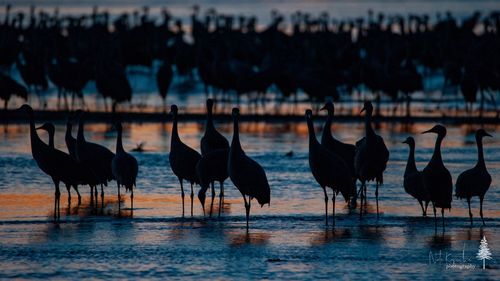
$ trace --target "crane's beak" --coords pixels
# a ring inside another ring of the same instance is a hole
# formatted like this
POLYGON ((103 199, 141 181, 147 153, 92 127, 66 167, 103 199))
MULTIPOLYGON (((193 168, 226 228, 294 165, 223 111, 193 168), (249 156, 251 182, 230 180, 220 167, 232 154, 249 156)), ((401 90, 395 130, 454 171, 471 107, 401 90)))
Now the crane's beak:
POLYGON ((431 129, 427 130, 421 133, 422 134, 430 133, 434 133, 435 132, 431 129))
POLYGON ((407 140, 406 140, 401 143, 405 144, 408 144, 407 140))
POLYGON ((42 128, 42 130, 46 128, 42 125, 43 126, 36 127, 36 130, 41 130, 42 128))
POLYGON ((320 111, 327 110, 326 105, 324 105, 324 106, 320 108, 320 111))
POLYGON ((360 112, 360 114, 364 112, 366 109, 364 106, 360 112))
POLYGON ((493 136, 487 133, 485 133, 485 136, 492 137, 493 137, 493 136))

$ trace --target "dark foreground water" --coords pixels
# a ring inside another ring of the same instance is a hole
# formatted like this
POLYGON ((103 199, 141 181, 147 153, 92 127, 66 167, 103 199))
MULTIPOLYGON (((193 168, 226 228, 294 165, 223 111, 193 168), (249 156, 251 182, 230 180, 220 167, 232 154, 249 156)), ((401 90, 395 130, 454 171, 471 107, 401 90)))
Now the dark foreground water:
MULTIPOLYGON (((391 154, 380 196, 380 220, 374 213, 374 188, 368 186, 369 214, 360 222, 357 210, 351 213, 342 202, 337 204, 336 229, 324 225, 322 192, 310 173, 307 160, 307 130, 305 124, 283 123, 242 123, 242 145, 249 155, 263 165, 270 182, 272 192, 271 207, 253 205, 249 233, 245 228, 243 200, 230 181, 226 182, 226 199, 221 218, 204 218, 200 205, 195 197, 194 217, 181 218, 180 188, 168 165, 171 123, 124 124, 125 147, 131 149, 139 142, 146 142, 144 153, 133 153, 139 162, 140 169, 132 217, 129 209, 130 203, 128 195, 122 203, 122 217, 117 217, 116 187, 113 182, 106 190, 104 207, 96 210, 89 207, 89 189, 81 186, 83 201, 79 207, 74 192, 71 206, 67 206, 66 191, 61 196, 61 223, 55 225, 51 219, 53 207, 53 186, 48 177, 39 170, 30 153, 27 125, 11 125, 0 133, 0 278, 46 279, 107 278, 142 278, 285 279, 375 279, 500 279, 500 193, 498 187, 500 168, 500 137, 495 126, 485 127, 494 136, 485 140, 485 156, 493 181, 484 204, 486 227, 480 227, 477 197, 473 201, 474 227, 470 228, 465 203, 454 199, 451 212, 446 212, 446 231, 435 232, 433 218, 421 218, 418 203, 403 191, 402 180, 408 149, 402 142, 410 133, 417 138, 417 166, 422 170, 432 153, 435 136, 418 134, 434 124, 419 124, 409 127, 393 124, 382 124, 378 131, 385 139, 391 154), (494 259, 486 261, 486 270, 481 269, 482 262, 476 259, 480 239, 485 236, 494 259), (292 158, 284 155, 293 150, 292 158)), ((473 166, 477 159, 472 127, 448 127, 448 135, 444 141, 443 158, 455 181, 460 172, 473 166)), ((115 135, 106 124, 89 124, 86 129, 87 138, 105 145, 114 151, 115 135)), ((204 129, 200 123, 182 123, 180 127, 181 138, 192 147, 199 149, 199 141, 204 129)), ((363 135, 362 124, 348 123, 335 125, 336 135, 343 140, 352 143, 363 135)), ((64 125, 57 123, 56 146, 64 150, 64 125)), ((219 124, 218 128, 229 138, 231 124, 219 124)), ((189 216, 188 196, 186 212, 189 216)))

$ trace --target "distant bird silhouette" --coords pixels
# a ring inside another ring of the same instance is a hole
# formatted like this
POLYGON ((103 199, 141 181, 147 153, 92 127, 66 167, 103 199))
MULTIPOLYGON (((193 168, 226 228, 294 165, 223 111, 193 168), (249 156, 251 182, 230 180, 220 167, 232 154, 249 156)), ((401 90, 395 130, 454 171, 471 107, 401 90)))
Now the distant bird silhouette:
POLYGON ((344 143, 334 138, 331 132, 331 127, 332 121, 334 114, 334 104, 331 102, 327 102, 321 110, 328 110, 328 115, 324 127, 321 140, 321 144, 328 149, 339 156, 344 160, 348 167, 351 175, 355 178, 355 172, 354 163, 356 148, 354 145, 344 143))
POLYGON ((347 203, 356 192, 355 183, 352 179, 352 176, 348 166, 344 160, 338 155, 319 143, 316 138, 312 118, 312 112, 309 108, 305 113, 308 128, 309 140, 309 166, 314 177, 323 189, 325 198, 325 221, 328 226, 328 197, 326 187, 332 188, 333 192, 332 202, 333 206, 333 225, 335 225, 335 202, 336 196, 340 191, 347 203))
POLYGON ((361 112, 366 111, 365 120, 365 137, 356 142, 355 166, 356 176, 362 183, 360 190, 361 194, 360 217, 362 217, 363 209, 363 200, 366 200, 366 181, 376 180, 376 192, 375 190, 377 209, 377 218, 379 214, 378 199, 378 192, 379 184, 383 184, 383 172, 385 171, 389 156, 389 152, 382 138, 374 132, 371 122, 373 107, 370 101, 366 101, 361 112))
POLYGON ((229 149, 217 149, 203 155, 196 165, 196 169, 201 188, 198 193, 198 197, 203 208, 204 213, 205 215, 205 206, 206 192, 210 185, 212 185, 212 196, 210 210, 210 217, 212 214, 213 205, 215 194, 213 183, 217 181, 220 183, 219 203, 219 207, 218 211, 219 217, 223 206, 224 188, 223 183, 228 177, 227 165, 229 149))
POLYGON ((194 194, 193 189, 193 185, 199 182, 196 170, 196 166, 201 157, 199 153, 182 142, 179 137, 178 132, 178 108, 175 104, 171 106, 171 113, 173 116, 173 122, 171 138, 171 142, 169 158, 170 166, 174 174, 178 177, 181 187, 181 192, 183 215, 184 217, 184 197, 183 180, 189 181, 191 185, 191 216, 193 216, 193 200, 194 194))
MULTIPOLYGON (((84 133, 84 111, 77 111, 79 118, 79 124, 75 149, 76 159, 81 163, 95 175, 99 184, 101 185, 101 203, 104 204, 104 186, 107 186, 108 181, 110 181, 114 179, 111 167, 112 159, 114 158, 115 154, 105 147, 85 140, 84 133)), ((95 199, 97 205, 97 186, 95 189, 95 199)))
POLYGON ((226 138, 215 129, 213 122, 213 117, 212 113, 214 102, 212 99, 207 99, 206 103, 207 111, 207 120, 206 125, 205 132, 201 140, 201 148, 202 156, 212 151, 220 149, 229 149, 229 144, 226 138))
POLYGON ((421 207, 423 216, 426 216, 426 213, 429 202, 430 202, 429 197, 424 187, 423 182, 423 177, 422 172, 417 169, 415 161, 415 143, 414 138, 410 136, 403 143, 408 144, 410 149, 406 167, 404 175, 404 188, 406 192, 416 199, 419 203, 421 207), (424 207, 423 202, 425 202, 425 210, 424 207))
POLYGON ((165 113, 166 111, 166 99, 168 94, 169 88, 172 82, 174 73, 173 73, 171 65, 165 62, 160 66, 156 75, 156 80, 160 96, 162 97, 163 103, 163 109, 165 113))
POLYGON ((118 199, 119 211, 120 209, 120 186, 125 186, 126 190, 131 192, 130 199, 131 197, 131 209, 133 213, 133 189, 136 185, 136 179, 138 172, 138 165, 137 161, 135 157, 125 151, 123 147, 122 140, 122 126, 120 122, 114 124, 117 131, 116 152, 111 164, 112 170, 113 175, 117 182, 118 190, 118 199))
POLYGON ((466 199, 468 204, 471 227, 473 222, 472 214, 470 206, 471 197, 478 196, 480 200, 480 215, 484 226, 485 225, 482 210, 484 197, 490 186, 492 181, 491 175, 487 171, 484 158, 482 140, 484 136, 493 137, 483 129, 476 130, 475 136, 478 149, 478 161, 474 167, 461 173, 458 177, 456 183, 455 195, 461 199, 466 199))
MULTIPOLYGON (((73 187, 77 193, 78 197, 78 204, 81 204, 81 196, 79 192, 77 183, 83 183, 83 178, 78 170, 81 168, 75 160, 74 165, 76 170, 77 168, 77 172, 79 175, 74 180, 73 178, 71 183, 65 183, 68 194, 68 205, 72 204, 71 203, 71 186, 74 186, 73 187)), ((35 128, 38 130, 44 130, 48 133, 49 139, 49 147, 55 149, 54 143, 55 127, 52 123, 45 122, 42 126, 35 128)))
POLYGON ((52 178, 55 187, 54 208, 54 220, 60 219, 60 191, 59 186, 60 182, 71 185, 75 183, 75 179, 78 178, 77 171, 75 168, 75 161, 71 156, 63 152, 53 148, 46 144, 41 140, 36 132, 33 109, 28 105, 24 104, 19 110, 27 112, 30 123, 30 133, 32 156, 41 170, 52 178))
POLYGON ((27 100, 28 94, 27 89, 22 85, 10 77, 0 73, 0 98, 4 100, 4 109, 7 110, 8 102, 13 95, 17 96, 25 100, 27 100))
POLYGON ((431 203, 432 201, 435 220, 435 226, 437 230, 436 208, 441 208, 443 224, 443 232, 445 227, 444 216, 444 208, 451 209, 453 186, 451 174, 444 165, 441 154, 441 143, 445 136, 447 131, 445 127, 441 125, 436 125, 431 129, 423 132, 422 134, 427 133, 435 133, 438 135, 436 141, 434 151, 431 159, 423 171, 423 180, 424 186, 429 196, 431 203))
POLYGON ((241 146, 239 136, 239 109, 234 107, 232 111, 233 123, 233 136, 230 148, 227 168, 230 179, 243 196, 245 202, 247 229, 249 228, 249 218, 251 205, 251 201, 254 197, 261 206, 270 203, 270 187, 264 169, 255 161, 246 155, 241 146), (248 195, 248 203, 246 197, 248 195))

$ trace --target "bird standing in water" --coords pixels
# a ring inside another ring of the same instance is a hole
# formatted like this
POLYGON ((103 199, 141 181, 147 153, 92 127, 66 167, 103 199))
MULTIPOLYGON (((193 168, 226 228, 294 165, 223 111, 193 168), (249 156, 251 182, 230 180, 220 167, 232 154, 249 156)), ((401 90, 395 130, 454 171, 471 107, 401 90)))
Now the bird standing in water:
POLYGON ((410 149, 406 167, 404 175, 404 188, 406 192, 416 199, 419 203, 421 207, 423 216, 427 216, 426 215, 427 208, 430 201, 427 192, 424 187, 423 182, 423 176, 422 172, 417 169, 415 161, 415 143, 414 138, 410 136, 403 143, 408 144, 410 149), (425 202, 425 209, 423 203, 423 202, 425 202))
POLYGON ((490 186, 492 181, 491 175, 487 171, 484 158, 482 138, 487 137, 493 137, 483 129, 480 129, 476 131, 475 137, 478 151, 478 159, 476 165, 472 168, 461 173, 457 179, 456 184, 455 194, 458 198, 467 200, 470 220, 471 227, 473 223, 472 213, 470 205, 471 197, 477 196, 480 200, 480 215, 483 225, 485 225, 483 214, 483 203, 484 197, 490 186))
POLYGON ((437 134, 434 151, 431 159, 423 171, 423 179, 424 187, 428 194, 429 198, 433 205, 433 209, 435 220, 435 227, 437 231, 437 225, 436 208, 441 208, 443 232, 445 228, 444 215, 444 209, 451 209, 453 186, 452 178, 450 173, 444 165, 441 154, 441 144, 446 135, 447 131, 445 127, 441 125, 436 125, 431 129, 423 132, 422 134, 429 133, 433 133, 437 134))
POLYGON ((131 200, 131 209, 133 213, 133 200, 134 194, 133 189, 136 185, 136 179, 138 172, 138 165, 137 161, 135 157, 125 151, 123 147, 122 140, 122 126, 120 122, 118 122, 114 125, 117 131, 116 152, 114 157, 112 161, 112 172, 117 182, 118 190, 118 199, 119 213, 121 205, 120 200, 120 186, 124 186, 126 190, 131 192, 130 198, 131 200))
POLYGON ((246 228, 249 229, 249 218, 251 205, 251 201, 254 197, 262 207, 265 204, 270 204, 270 187, 264 169, 255 161, 246 155, 241 146, 239 136, 239 109, 234 107, 232 111, 233 123, 233 136, 230 148, 227 167, 229 176, 231 180, 243 196, 246 210, 246 228), (246 197, 248 195, 248 203, 246 197))

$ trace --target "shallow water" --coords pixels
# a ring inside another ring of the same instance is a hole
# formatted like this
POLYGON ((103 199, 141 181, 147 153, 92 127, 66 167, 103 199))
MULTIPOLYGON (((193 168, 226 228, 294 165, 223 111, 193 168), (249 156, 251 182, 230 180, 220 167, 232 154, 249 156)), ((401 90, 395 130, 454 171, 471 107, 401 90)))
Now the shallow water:
MULTIPOLYGON (((189 217, 189 196, 186 202, 186 218, 181 218, 181 203, 178 182, 169 168, 168 157, 171 123, 124 124, 124 146, 130 150, 139 142, 146 142, 144 153, 133 153, 140 165, 132 217, 128 195, 122 202, 122 217, 117 217, 116 187, 113 182, 106 188, 104 207, 96 210, 90 207, 88 187, 80 187, 84 202, 78 207, 74 190, 71 207, 67 208, 66 191, 61 192, 61 224, 52 224, 53 188, 50 179, 39 170, 31 156, 27 125, 10 125, 6 132, 0 132, 0 203, 0 278, 125 278, 158 278, 175 277, 231 279, 247 278, 294 279, 332 278, 339 279, 365 278, 370 274, 378 278, 459 279, 497 279, 500 275, 498 257, 500 250, 500 194, 497 184, 500 171, 500 137, 495 126, 485 127, 494 137, 485 139, 485 157, 493 182, 484 202, 486 226, 480 227, 478 199, 473 200, 474 227, 470 229, 465 202, 454 199, 451 212, 446 212, 446 230, 435 232, 433 219, 421 217, 419 204, 403 191, 402 180, 408 148, 400 142, 410 134, 415 135, 417 166, 422 170, 432 154, 435 136, 418 134, 434 124, 418 124, 408 127, 396 124, 380 124, 378 131, 384 138, 391 154, 380 192, 380 220, 374 213, 374 188, 368 187, 368 214, 361 222, 357 211, 349 211, 343 202, 336 202, 336 230, 324 225, 323 193, 310 174, 307 159, 307 129, 305 124, 287 123, 243 123, 241 140, 245 151, 265 168, 271 187, 271 205, 261 208, 255 203, 251 211, 250 231, 246 233, 242 198, 229 180, 225 184, 226 199, 221 219, 203 217, 201 206, 195 196, 193 219, 189 217), (485 235, 494 259, 487 262, 488 270, 480 270, 481 262, 475 259, 480 239, 485 235), (446 268, 453 263, 462 264, 463 256, 475 269, 446 268), (293 150, 292 158, 284 155, 293 150)), ((443 149, 443 158, 455 181, 460 172, 474 165, 477 157, 472 127, 465 126, 449 126, 443 149)), ((115 150, 115 134, 107 124, 87 124, 85 137, 115 150)), ((181 123, 180 128, 181 139, 197 150, 204 128, 202 123, 181 123)), ((333 130, 340 139, 352 143, 363 135, 363 126, 357 123, 335 124, 333 130)), ((64 150, 64 124, 56 124, 56 146, 64 150)), ((216 126, 230 139, 232 125, 225 123, 216 126)), ((212 211, 217 214, 218 198, 212 211)))

